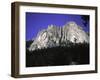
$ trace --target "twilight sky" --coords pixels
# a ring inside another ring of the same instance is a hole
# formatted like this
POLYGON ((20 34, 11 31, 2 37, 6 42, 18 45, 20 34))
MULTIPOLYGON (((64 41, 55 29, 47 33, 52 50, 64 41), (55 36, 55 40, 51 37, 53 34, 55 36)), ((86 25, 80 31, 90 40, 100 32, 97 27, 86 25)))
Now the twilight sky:
POLYGON ((58 14, 44 13, 40 13, 26 12, 26 39, 27 41, 33 39, 31 38, 35 38, 37 36, 38 32, 42 30, 43 29, 47 29, 48 25, 54 24, 52 25, 60 26, 60 27, 64 25, 68 22, 70 21, 74 21, 75 22, 79 25, 87 32, 89 32, 89 24, 90 26, 89 22, 89 18, 88 21, 87 22, 87 18, 88 18, 90 17, 87 15, 85 16, 85 20, 81 17, 84 15, 78 15, 64 14, 58 14), (88 24, 83 24, 86 23, 88 24))

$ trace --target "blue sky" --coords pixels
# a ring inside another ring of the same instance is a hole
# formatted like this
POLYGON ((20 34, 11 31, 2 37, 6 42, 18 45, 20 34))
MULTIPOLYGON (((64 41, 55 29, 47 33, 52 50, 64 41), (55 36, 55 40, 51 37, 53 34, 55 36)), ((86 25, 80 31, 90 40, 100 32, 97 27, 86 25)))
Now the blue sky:
MULTIPOLYGON (((88 25, 84 25, 83 21, 84 22, 83 18, 82 20, 82 15, 78 15, 66 14, 59 14, 45 13, 38 13, 26 12, 26 39, 27 41, 33 39, 31 38, 35 38, 39 31, 41 31, 43 29, 47 29, 48 25, 52 25, 51 24, 58 26, 62 26, 66 24, 67 22, 72 21, 76 22, 77 24, 81 26, 84 30, 84 31, 89 32, 89 21, 85 21, 87 24, 88 25)), ((85 17, 89 17, 87 14, 85 17)))

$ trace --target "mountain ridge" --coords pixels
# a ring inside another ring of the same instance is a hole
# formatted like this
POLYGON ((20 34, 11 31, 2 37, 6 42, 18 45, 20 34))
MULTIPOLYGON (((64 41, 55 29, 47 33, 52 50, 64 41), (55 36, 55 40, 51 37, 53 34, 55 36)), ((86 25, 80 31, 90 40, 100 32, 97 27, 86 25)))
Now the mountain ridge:
POLYGON ((74 21, 71 21, 69 22, 65 25, 61 27, 57 27, 56 25, 49 25, 47 29, 43 29, 43 30, 39 32, 37 36, 28 49, 30 50, 28 51, 33 51, 37 49, 41 49, 51 47, 61 46, 65 46, 69 44, 67 43, 76 43, 74 44, 83 43, 89 43, 89 35, 87 35, 87 33, 83 30, 81 26, 77 25, 74 21))

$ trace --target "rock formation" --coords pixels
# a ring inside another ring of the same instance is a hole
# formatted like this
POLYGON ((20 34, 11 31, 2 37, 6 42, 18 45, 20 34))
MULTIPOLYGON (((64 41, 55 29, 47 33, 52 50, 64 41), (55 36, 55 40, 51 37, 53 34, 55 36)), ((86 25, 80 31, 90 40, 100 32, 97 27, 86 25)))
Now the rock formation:
POLYGON ((75 43, 85 43, 83 42, 88 43, 89 43, 89 35, 87 35, 87 33, 81 28, 83 27, 81 27, 74 22, 68 22, 67 24, 62 27, 58 27, 54 25, 49 25, 48 28, 43 30, 39 32, 37 36, 31 45, 30 44, 29 51, 33 51, 37 49, 41 49, 50 47, 63 46, 68 44, 68 42, 75 43))

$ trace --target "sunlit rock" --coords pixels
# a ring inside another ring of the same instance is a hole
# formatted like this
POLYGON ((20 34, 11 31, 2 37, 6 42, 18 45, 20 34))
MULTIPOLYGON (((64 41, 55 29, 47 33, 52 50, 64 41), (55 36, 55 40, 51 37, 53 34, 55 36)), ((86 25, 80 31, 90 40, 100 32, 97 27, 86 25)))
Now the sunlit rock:
POLYGON ((89 35, 87 35, 87 33, 81 28, 83 27, 81 27, 74 22, 68 22, 67 24, 61 27, 59 27, 55 25, 49 25, 48 28, 43 30, 39 32, 37 36, 31 45, 30 44, 29 51, 33 51, 37 49, 41 49, 51 47, 62 46, 66 46, 68 42, 77 43, 85 43, 83 42, 88 43, 89 43, 89 35))

